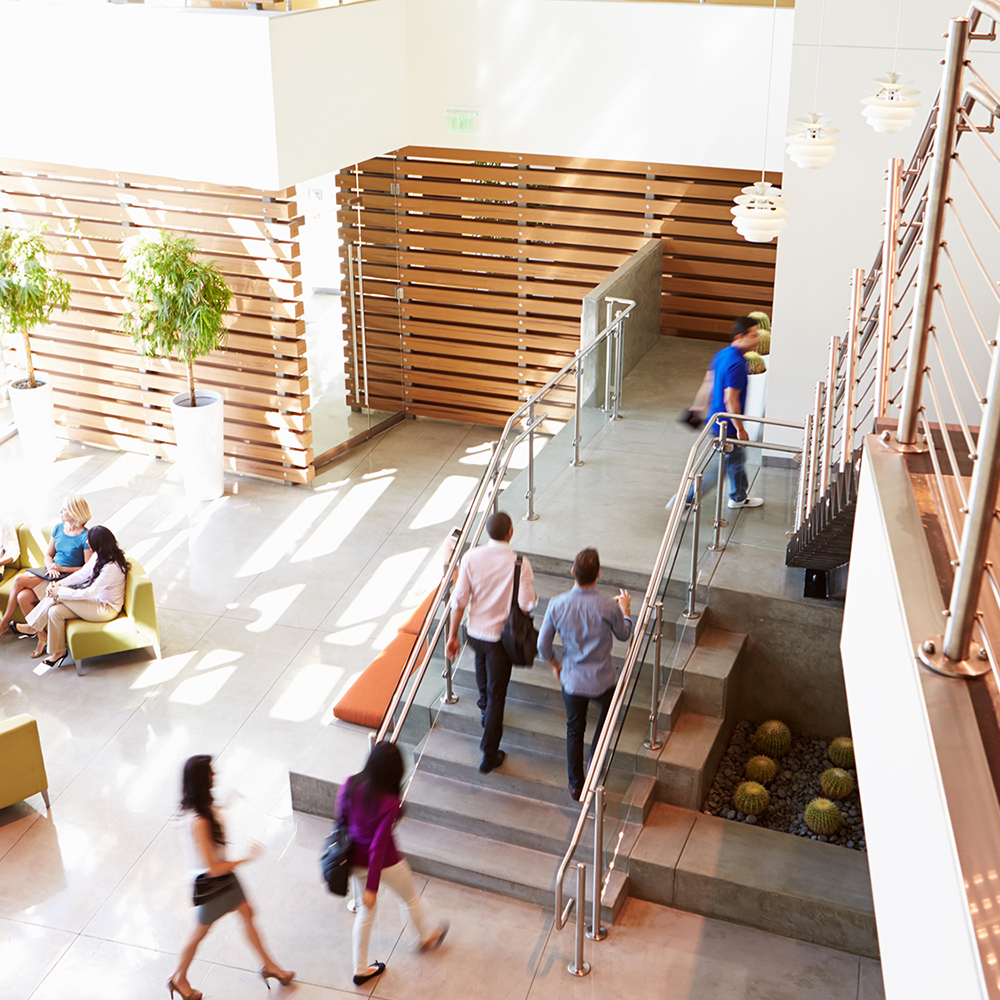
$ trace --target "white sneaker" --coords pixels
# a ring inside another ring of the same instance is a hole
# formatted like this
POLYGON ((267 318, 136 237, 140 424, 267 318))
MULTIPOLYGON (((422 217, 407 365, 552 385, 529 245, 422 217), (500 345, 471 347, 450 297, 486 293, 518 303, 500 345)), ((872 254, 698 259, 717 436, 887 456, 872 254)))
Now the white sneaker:
POLYGON ((728 501, 728 507, 732 509, 745 508, 754 508, 762 506, 764 502, 762 498, 748 496, 743 501, 737 501, 730 498, 728 501))

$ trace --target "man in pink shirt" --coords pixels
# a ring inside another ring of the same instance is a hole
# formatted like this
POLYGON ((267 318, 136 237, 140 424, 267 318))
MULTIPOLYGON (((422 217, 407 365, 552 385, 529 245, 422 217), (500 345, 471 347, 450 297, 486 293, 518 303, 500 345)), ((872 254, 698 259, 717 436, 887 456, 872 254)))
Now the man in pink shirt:
MULTIPOLYGON (((465 608, 469 609, 467 628, 469 644, 474 650, 481 719, 484 731, 481 743, 483 755, 479 770, 488 773, 501 765, 506 755, 498 746, 502 737, 505 700, 511 674, 511 662, 500 640, 502 630, 510 611, 516 555, 509 545, 513 532, 513 523, 507 514, 498 511, 486 520, 486 529, 491 541, 469 551, 462 559, 453 596, 449 638, 446 649, 449 659, 455 660, 459 652, 458 630, 465 608)), ((530 612, 537 602, 532 585, 533 574, 528 559, 522 558, 518 603, 523 612, 530 612)))

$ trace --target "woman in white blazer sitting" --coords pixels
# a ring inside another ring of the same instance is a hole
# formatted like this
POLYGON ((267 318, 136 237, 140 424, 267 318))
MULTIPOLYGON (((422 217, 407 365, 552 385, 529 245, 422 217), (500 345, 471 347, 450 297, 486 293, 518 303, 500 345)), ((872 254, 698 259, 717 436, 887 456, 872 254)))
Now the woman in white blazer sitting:
POLYGON ((46 642, 49 656, 42 662, 51 667, 57 667, 67 655, 66 638, 66 620, 76 618, 97 622, 110 621, 117 617, 124 604, 126 579, 129 565, 112 532, 104 526, 98 525, 88 530, 87 546, 93 553, 83 567, 71 574, 49 584, 46 593, 48 601, 44 601, 30 614, 28 626, 17 626, 18 632, 25 634, 37 633, 39 643, 46 642))

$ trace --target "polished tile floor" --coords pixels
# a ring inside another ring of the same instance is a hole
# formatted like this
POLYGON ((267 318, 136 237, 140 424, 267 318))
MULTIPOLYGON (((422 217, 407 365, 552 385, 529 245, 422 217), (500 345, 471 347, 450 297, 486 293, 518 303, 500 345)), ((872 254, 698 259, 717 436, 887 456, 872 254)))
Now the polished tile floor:
MULTIPOLYGON (((24 462, 16 437, 0 446, 0 508, 17 520, 53 519, 66 492, 80 492, 155 580, 164 659, 138 653, 106 658, 79 678, 72 669, 47 670, 28 658, 28 644, 0 637, 0 717, 29 712, 39 720, 53 804, 47 815, 39 797, 0 811, 0 993, 3 1000, 162 999, 176 950, 192 919, 173 819, 181 764, 192 752, 216 754, 221 783, 230 789, 227 831, 237 851, 248 837, 264 843, 265 854, 240 872, 266 938, 279 960, 299 974, 288 994, 308 998, 361 993, 389 1000, 570 997, 873 1000, 883 995, 878 963, 632 899, 605 942, 586 944, 592 975, 576 980, 565 971, 573 949, 571 931, 553 932, 551 915, 533 906, 428 878, 418 878, 431 911, 451 918, 453 929, 443 949, 426 957, 410 954, 397 909, 384 900, 373 935, 372 956, 390 963, 384 976, 357 990, 350 982, 350 913, 321 887, 316 856, 328 823, 290 809, 287 772, 329 723, 329 707, 439 572, 439 546, 476 485, 495 431, 428 421, 408 421, 343 459, 307 489, 229 477, 224 499, 192 505, 183 498, 177 469, 166 463, 68 445, 57 463, 40 469, 24 462)), ((210 998, 264 997, 265 989, 235 917, 228 917, 209 934, 192 967, 191 981, 210 998)), ((647 529, 663 532, 661 502, 647 529)), ((571 535, 571 520, 548 518, 571 535)))

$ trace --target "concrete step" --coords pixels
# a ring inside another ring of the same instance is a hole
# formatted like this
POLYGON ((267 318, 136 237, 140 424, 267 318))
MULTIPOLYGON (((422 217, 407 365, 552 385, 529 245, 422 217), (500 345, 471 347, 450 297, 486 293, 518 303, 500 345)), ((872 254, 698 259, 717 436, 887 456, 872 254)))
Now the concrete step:
MULTIPOLYGON (((503 738, 501 744, 504 749, 521 748, 549 754, 565 762, 566 742, 566 713, 561 701, 557 706, 550 702, 542 704, 508 697, 505 705, 503 738)), ((459 701, 452 705, 441 705, 436 722, 439 727, 474 736, 478 742, 482 734, 481 713, 476 703, 477 691, 464 687, 455 687, 459 701)), ((637 707, 626 716, 623 735, 630 740, 641 742, 641 736, 648 728, 648 708, 637 707)), ((585 748, 589 750, 598 718, 598 706, 591 706, 585 738, 585 748)))
MULTIPOLYGON (((551 803, 441 776, 417 771, 406 792, 406 815, 414 819, 563 857, 568 847, 579 818, 580 806, 571 800, 569 805, 551 803)), ((641 829, 643 803, 639 803, 635 813, 639 821, 605 822, 604 837, 606 847, 620 844, 623 851, 629 851, 641 829)), ((593 822, 591 813, 578 846, 580 859, 590 859, 593 849, 593 822)))
POLYGON ((879 957, 872 892, 865 853, 657 803, 634 846, 628 864, 630 894, 649 901, 745 925, 800 940, 872 958, 879 957))
MULTIPOLYGON (((550 909, 554 908, 555 877, 561 860, 556 855, 424 822, 406 816, 396 827, 397 839, 411 866, 415 871, 519 899, 550 909)), ((603 894, 602 919, 612 923, 627 899, 627 878, 617 869, 611 872, 603 894)), ((568 873, 564 891, 568 895, 575 890, 568 873)))
POLYGON ((727 705, 730 711, 735 708, 736 699, 730 696, 734 688, 746 641, 745 635, 708 627, 703 631, 698 645, 693 648, 681 671, 680 683, 684 690, 683 710, 697 714, 719 718, 727 717, 727 705))

